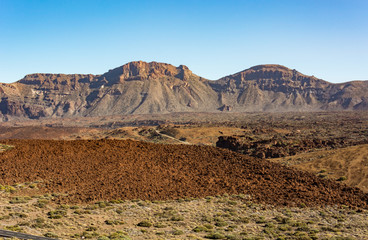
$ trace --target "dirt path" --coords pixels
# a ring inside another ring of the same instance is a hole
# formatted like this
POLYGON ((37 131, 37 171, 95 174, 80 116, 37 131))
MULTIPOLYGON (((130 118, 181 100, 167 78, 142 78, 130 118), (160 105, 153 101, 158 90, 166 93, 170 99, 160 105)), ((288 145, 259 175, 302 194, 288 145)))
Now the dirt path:
POLYGON ((156 132, 162 136, 169 138, 173 140, 182 144, 189 145, 191 145, 191 143, 184 141, 181 140, 176 138, 169 135, 164 134, 156 131, 156 132))

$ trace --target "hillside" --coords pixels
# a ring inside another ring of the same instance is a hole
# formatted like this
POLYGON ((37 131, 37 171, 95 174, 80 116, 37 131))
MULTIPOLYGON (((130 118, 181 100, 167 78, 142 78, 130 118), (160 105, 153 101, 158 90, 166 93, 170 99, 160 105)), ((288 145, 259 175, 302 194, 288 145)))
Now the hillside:
POLYGON ((353 146, 331 150, 319 151, 300 154, 286 158, 280 158, 273 161, 292 166, 300 170, 312 172, 323 178, 338 179, 346 184, 350 186, 358 187, 365 192, 368 192, 368 144, 363 144, 361 145, 353 146))
POLYGON ((45 117, 55 118, 76 116, 81 117, 117 115, 166 113, 179 112, 219 112, 223 111, 242 112, 302 111, 347 110, 368 110, 368 81, 357 81, 338 84, 333 84, 312 76, 308 76, 280 65, 259 65, 215 81, 205 79, 192 73, 186 66, 181 65, 177 67, 164 63, 136 61, 131 62, 100 75, 62 74, 31 74, 14 83, 8 84, 0 83, 0 108, 2 120, 7 121, 14 119, 37 119, 45 117))
POLYGON ((301 204, 312 206, 339 204, 358 207, 367 208, 368 195, 356 188, 351 188, 329 180, 323 180, 310 173, 294 170, 265 160, 253 158, 218 148, 203 146, 155 144, 128 140, 86 140, 68 141, 46 140, 2 140, 1 143, 15 147, 1 154, 0 185, 10 185, 20 182, 28 182, 41 181, 36 191, 51 193, 55 192, 64 193, 59 200, 63 202, 94 202, 98 200, 131 199, 152 200, 175 199, 189 197, 202 197, 229 194, 246 194, 251 196, 254 201, 275 205, 287 205, 291 206, 301 204))

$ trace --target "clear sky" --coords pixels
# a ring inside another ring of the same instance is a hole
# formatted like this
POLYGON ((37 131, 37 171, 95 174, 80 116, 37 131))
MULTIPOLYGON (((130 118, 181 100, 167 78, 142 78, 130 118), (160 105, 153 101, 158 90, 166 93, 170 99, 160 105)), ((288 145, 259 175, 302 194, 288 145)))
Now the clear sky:
POLYGON ((84 73, 101 74, 111 69, 136 60, 166 62, 177 66, 181 64, 187 65, 195 74, 212 80, 261 64, 281 64, 309 75, 313 75, 331 82, 341 82, 353 80, 368 80, 368 0, 362 0, 192 0, 142 0, 138 1, 92 0, 0 0, 0 82, 14 82, 31 73, 84 73))

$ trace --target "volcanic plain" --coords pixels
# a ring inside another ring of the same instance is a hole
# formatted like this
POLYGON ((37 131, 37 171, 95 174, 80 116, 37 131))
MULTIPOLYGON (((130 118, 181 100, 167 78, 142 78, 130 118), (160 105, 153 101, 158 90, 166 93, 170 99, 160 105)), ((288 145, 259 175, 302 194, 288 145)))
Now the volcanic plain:
POLYGON ((3 123, 0 129, 1 144, 0 163, 1 215, 0 228, 63 239, 249 239, 365 239, 368 233, 368 211, 367 176, 365 172, 368 129, 368 118, 366 112, 318 112, 316 113, 178 114, 153 116, 149 120, 146 116, 99 118, 86 118, 75 121, 56 120, 3 123))

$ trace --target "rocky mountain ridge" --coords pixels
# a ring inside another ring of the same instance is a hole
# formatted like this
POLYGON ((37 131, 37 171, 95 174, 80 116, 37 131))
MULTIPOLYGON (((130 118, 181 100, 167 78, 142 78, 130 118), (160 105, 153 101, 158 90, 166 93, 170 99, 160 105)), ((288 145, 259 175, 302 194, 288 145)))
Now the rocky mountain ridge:
POLYGON ((368 110, 368 81, 356 81, 338 84, 333 84, 313 76, 308 76, 296 71, 280 65, 258 65, 215 81, 205 79, 192 73, 184 64, 177 67, 166 63, 135 61, 111 70, 101 75, 81 74, 31 74, 14 83, 8 84, 0 83, 0 115, 4 121, 15 119, 37 119, 43 117, 97 116, 114 115, 161 113, 180 112, 208 112, 231 111, 235 112, 292 111, 357 110, 368 110))

